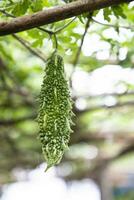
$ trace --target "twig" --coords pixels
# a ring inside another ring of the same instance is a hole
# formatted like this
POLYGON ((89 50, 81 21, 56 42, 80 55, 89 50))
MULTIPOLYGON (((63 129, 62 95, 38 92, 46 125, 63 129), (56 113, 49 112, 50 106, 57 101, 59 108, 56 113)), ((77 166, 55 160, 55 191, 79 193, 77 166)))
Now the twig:
POLYGON ((74 18, 69 22, 62 27, 54 31, 49 30, 41 27, 36 28, 40 30, 41 30, 49 34, 50 35, 52 35, 60 33, 62 31, 72 23, 77 17, 74 18))
POLYGON ((40 27, 36 28, 38 29, 49 34, 49 35, 53 35, 55 33, 53 31, 40 27))
POLYGON ((26 48, 33 54, 38 57, 44 62, 46 62, 46 58, 45 60, 44 56, 41 55, 41 51, 40 53, 36 51, 38 50, 34 50, 33 48, 31 48, 27 41, 23 39, 15 34, 12 34, 12 36, 26 48))
POLYGON ((62 27, 56 30, 55 33, 55 34, 59 33, 67 27, 74 21, 75 21, 77 17, 74 17, 73 19, 62 27))
POLYGON ((8 17, 15 18, 15 16, 9 13, 5 10, 4 9, 0 9, 0 12, 7 16, 8 17))
POLYGON ((103 23, 93 18, 92 17, 92 21, 98 24, 110 27, 118 28, 122 28, 129 29, 133 30, 134 28, 133 26, 124 26, 111 24, 103 23))
POLYGON ((77 65, 81 51, 84 41, 86 35, 90 24, 91 18, 89 17, 86 24, 84 33, 83 34, 81 39, 81 43, 76 54, 76 56, 73 64, 75 68, 76 64, 77 65))

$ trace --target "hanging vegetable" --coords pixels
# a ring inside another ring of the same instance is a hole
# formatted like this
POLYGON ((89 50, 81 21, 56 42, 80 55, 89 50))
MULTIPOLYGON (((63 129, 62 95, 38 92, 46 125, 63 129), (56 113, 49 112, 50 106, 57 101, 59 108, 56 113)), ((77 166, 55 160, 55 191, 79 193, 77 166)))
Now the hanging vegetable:
POLYGON ((42 144, 42 148, 45 159, 47 163, 47 169, 54 165, 59 163, 65 151, 68 147, 69 140, 70 138, 70 134, 72 131, 70 127, 71 123, 72 123, 71 118, 73 114, 72 111, 72 102, 67 81, 65 77, 64 69, 64 65, 62 57, 56 54, 51 57, 47 63, 45 70, 45 74, 43 79, 43 83, 41 87, 40 98, 40 107, 38 117, 38 122, 40 131, 39 132, 39 136, 42 144))

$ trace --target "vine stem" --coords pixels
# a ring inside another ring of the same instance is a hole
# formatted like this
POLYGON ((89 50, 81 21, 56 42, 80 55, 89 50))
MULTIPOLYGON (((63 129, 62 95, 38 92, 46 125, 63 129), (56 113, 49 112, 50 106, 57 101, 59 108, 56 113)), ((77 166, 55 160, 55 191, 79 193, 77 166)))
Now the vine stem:
POLYGON ((56 30, 55 32, 56 34, 60 32, 70 25, 73 21, 75 21, 77 17, 74 17, 73 19, 62 27, 56 30))
POLYGON ((58 47, 58 42, 56 34, 54 34, 55 46, 55 53, 57 51, 58 47))
POLYGON ((74 20, 78 17, 73 18, 70 22, 69 22, 62 27, 56 30, 57 31, 53 31, 40 27, 38 27, 38 29, 43 31, 51 35, 57 34, 64 30, 66 28, 74 21, 76 21, 74 20))

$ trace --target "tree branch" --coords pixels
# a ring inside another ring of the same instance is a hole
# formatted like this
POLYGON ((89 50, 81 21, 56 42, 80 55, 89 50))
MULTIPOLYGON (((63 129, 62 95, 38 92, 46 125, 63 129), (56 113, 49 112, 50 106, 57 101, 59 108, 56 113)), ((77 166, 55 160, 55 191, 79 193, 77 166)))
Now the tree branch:
POLYGON ((31 15, 28 15, 16 18, 8 22, 5 21, 0 23, 0 36, 6 35, 23 31, 33 28, 48 24, 60 21, 60 20, 64 20, 87 12, 91 12, 96 10, 110 6, 117 5, 121 3, 128 3, 132 1, 133 0, 79 0, 62 6, 58 6, 50 9, 46 9, 42 11, 40 11, 31 15))
POLYGON ((110 96, 117 97, 130 96, 134 95, 134 91, 132 90, 133 91, 129 91, 125 90, 127 91, 120 93, 115 92, 107 93, 98 94, 88 95, 81 95, 83 96, 79 95, 78 97, 78 95, 73 97, 76 99, 79 98, 84 98, 88 100, 96 98, 104 98, 110 96))
POLYGON ((15 119, 10 119, 4 120, 0 119, 0 126, 1 126, 8 125, 6 126, 11 125, 15 125, 15 124, 29 120, 32 120, 36 118, 37 116, 36 112, 35 114, 33 114, 26 116, 15 119))
POLYGON ((128 101, 126 102, 121 102, 123 103, 119 102, 113 105, 111 105, 109 106, 104 104, 100 105, 93 106, 88 108, 84 110, 78 110, 77 108, 77 113, 82 114, 87 112, 91 112, 96 111, 102 109, 111 109, 123 107, 128 106, 130 107, 131 105, 133 108, 134 104, 134 101, 128 101))
POLYGON ((109 140, 109 139, 116 143, 127 143, 129 144, 133 142, 134 144, 134 136, 130 134, 132 133, 126 132, 116 132, 118 133, 114 135, 112 132, 103 133, 95 132, 91 132, 93 133, 89 132, 86 133, 82 132, 83 133, 76 132, 74 130, 74 133, 71 138, 70 143, 72 145, 78 143, 96 143, 94 144, 104 142, 109 140))

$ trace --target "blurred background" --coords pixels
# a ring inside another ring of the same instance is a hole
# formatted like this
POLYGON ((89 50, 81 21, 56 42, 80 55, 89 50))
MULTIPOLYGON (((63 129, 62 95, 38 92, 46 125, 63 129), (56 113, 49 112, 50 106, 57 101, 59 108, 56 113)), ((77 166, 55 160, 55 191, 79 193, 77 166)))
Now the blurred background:
MULTIPOLYGON (((38 97, 43 76, 45 65, 44 60, 50 56, 55 46, 55 38, 42 30, 34 29, 25 32, 10 36, 0 37, 0 199, 3 200, 39 199, 72 200, 90 199, 95 200, 134 200, 134 68, 134 1, 128 5, 124 5, 121 7, 123 14, 119 14, 115 15, 112 10, 104 9, 97 12, 88 25, 88 30, 85 26, 87 19, 83 17, 71 20, 67 20, 43 27, 54 31, 59 29, 68 23, 67 27, 61 30, 57 33, 58 49, 60 55, 64 57, 66 74, 70 84, 71 94, 74 101, 73 110, 75 114, 73 120, 75 124, 72 128, 74 132, 72 133, 69 148, 59 165, 50 169, 45 173, 44 171, 46 166, 42 154, 40 141, 38 139, 38 127, 36 119, 38 108, 38 97), (108 16, 110 19, 108 23, 108 16)), ((15 8, 13 7, 7 11, 17 16, 22 14, 16 12, 15 8)), ((12 17, 1 13, 1 20, 12 17)))

